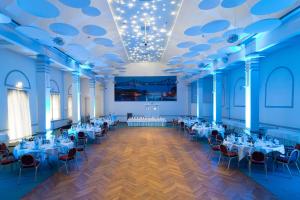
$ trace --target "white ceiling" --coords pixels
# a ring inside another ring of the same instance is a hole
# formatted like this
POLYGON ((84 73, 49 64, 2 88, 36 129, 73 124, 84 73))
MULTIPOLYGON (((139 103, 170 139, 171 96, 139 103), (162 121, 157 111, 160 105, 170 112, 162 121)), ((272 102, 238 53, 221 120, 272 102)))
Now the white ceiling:
MULTIPOLYGON (((22 0, 0 0, 0 12, 8 16, 23 26, 33 26, 44 30, 49 33, 52 38, 61 37, 64 41, 64 46, 55 45, 55 46, 83 63, 94 65, 94 71, 101 74, 118 74, 124 72, 125 68, 123 67, 126 63, 133 62, 128 57, 130 52, 122 39, 127 38, 119 34, 120 28, 120 24, 115 22, 117 15, 115 11, 116 7, 112 2, 125 4, 143 2, 153 2, 158 5, 157 9, 164 9, 160 6, 164 1, 168 6, 169 0, 91 0, 90 6, 94 7, 101 11, 100 16, 89 16, 83 13, 82 9, 68 6, 62 2, 74 2, 79 4, 87 0, 47 0, 59 9, 59 16, 52 18, 43 18, 34 15, 19 7, 22 0), (48 27, 53 23, 63 23, 71 25, 77 29, 80 34, 73 36, 66 36, 55 33, 48 27), (106 34, 99 36, 87 35, 83 27, 87 25, 96 25, 106 29, 106 34), (114 46, 108 45, 106 46, 95 43, 95 38, 102 38, 111 40, 114 46)), ((175 0, 176 4, 180 7, 174 8, 168 10, 169 13, 174 12, 172 17, 163 16, 172 24, 167 27, 167 35, 163 36, 165 41, 161 44, 163 49, 160 61, 163 65, 167 64, 170 59, 174 57, 178 57, 175 61, 186 62, 183 68, 193 68, 204 61, 211 60, 210 55, 215 55, 221 49, 225 47, 238 45, 241 41, 240 40, 230 45, 226 40, 220 43, 210 44, 210 49, 201 51, 198 56, 186 58, 181 56, 188 52, 189 48, 178 48, 178 44, 184 42, 191 41, 197 44, 208 44, 208 40, 215 37, 222 37, 225 32, 232 29, 241 28, 242 30, 247 26, 262 19, 273 18, 279 18, 293 9, 300 5, 300 0, 295 0, 290 6, 271 14, 261 15, 253 15, 250 11, 255 4, 261 1, 270 1, 270 7, 275 9, 273 5, 278 5, 279 0, 248 0, 243 4, 233 8, 224 8, 220 5, 223 0, 206 0, 204 1, 217 2, 217 7, 207 10, 200 9, 198 5, 202 0, 182 0, 182 5, 180 0, 175 0), (183 34, 187 29, 194 26, 198 26, 202 27, 206 24, 215 20, 228 20, 230 25, 226 30, 215 33, 206 33, 195 36, 190 36, 183 34)), ((46 0, 26 0, 27 3, 33 5, 38 1, 48 1, 46 0)), ((128 21, 132 20, 132 12, 128 17, 128 21)), ((164 25, 157 25, 159 29, 164 28, 164 25)), ((157 34, 155 40, 158 40, 160 36, 157 34)), ((126 8, 123 12, 130 12, 126 8)), ((170 68, 178 67, 178 65, 174 65, 170 68)), ((243 0, 231 0, 234 1, 245 1, 243 0)), ((292 0, 281 0, 284 1, 294 1, 292 0)), ((133 34, 130 31, 126 34, 133 34)), ((159 16, 154 14, 154 18, 159 16)), ((247 33, 242 36, 247 37, 247 33)), ((189 74, 189 69, 185 70, 189 74)))

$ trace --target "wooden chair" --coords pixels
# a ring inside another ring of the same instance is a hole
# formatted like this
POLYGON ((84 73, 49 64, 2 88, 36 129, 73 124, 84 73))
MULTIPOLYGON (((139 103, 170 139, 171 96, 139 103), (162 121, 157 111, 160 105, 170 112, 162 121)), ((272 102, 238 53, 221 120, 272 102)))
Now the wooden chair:
POLYGON ((210 137, 208 137, 208 143, 210 147, 210 149, 208 153, 208 159, 212 153, 215 152, 220 152, 220 144, 217 144, 216 141, 212 141, 212 138, 210 137))
MULTIPOLYGON (((221 154, 220 155, 218 164, 219 164, 222 158, 228 158, 229 160, 227 168, 228 169, 230 168, 230 164, 232 159, 238 159, 238 155, 237 152, 233 151, 229 151, 227 147, 225 145, 221 144, 220 146, 220 150, 221 154)), ((239 167, 239 163, 238 161, 238 165, 239 167)))
POLYGON ((76 143, 76 151, 80 153, 80 154, 84 154, 86 160, 88 160, 88 155, 87 157, 86 149, 87 141, 85 135, 83 137, 82 134, 80 138, 79 135, 76 143))
POLYGON ((265 173, 267 177, 267 161, 266 157, 264 153, 257 151, 255 151, 251 154, 248 165, 249 174, 251 177, 251 170, 252 164, 260 165, 264 165, 265 173))
POLYGON ((289 165, 293 164, 293 163, 295 164, 297 168, 299 173, 300 173, 300 170, 297 162, 299 158, 300 154, 299 150, 295 149, 296 150, 293 150, 289 156, 285 155, 280 155, 275 158, 273 165, 273 169, 274 171, 274 167, 275 163, 277 163, 281 164, 286 167, 290 175, 291 177, 292 175, 292 174, 290 170, 289 165))
POLYGON ((39 161, 34 158, 35 157, 30 154, 26 154, 22 156, 21 156, 20 160, 20 164, 19 173, 18 183, 20 183, 21 175, 22 175, 22 171, 23 169, 34 168, 35 170, 35 181, 37 178, 37 171, 39 167, 40 163, 39 161))
POLYGON ((76 148, 71 148, 68 152, 67 154, 63 154, 59 156, 59 160, 63 162, 65 166, 66 171, 67 175, 69 173, 68 166, 68 162, 74 160, 76 164, 77 168, 78 167, 76 159, 76 148))

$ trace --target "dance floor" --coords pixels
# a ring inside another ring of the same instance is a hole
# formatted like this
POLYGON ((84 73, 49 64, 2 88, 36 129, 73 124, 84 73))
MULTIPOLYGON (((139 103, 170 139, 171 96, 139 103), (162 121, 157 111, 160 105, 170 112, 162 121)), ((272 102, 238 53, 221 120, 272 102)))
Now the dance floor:
POLYGON ((137 199, 153 199, 157 200, 176 199, 184 200, 193 199, 220 199, 224 200, 229 199, 277 199, 272 194, 236 168, 228 170, 223 166, 218 167, 216 163, 217 157, 210 159, 207 158, 207 148, 203 148, 196 142, 192 142, 188 140, 177 131, 171 128, 122 128, 111 132, 108 138, 99 145, 93 145, 88 148, 88 161, 84 161, 82 156, 79 169, 74 168, 69 175, 64 175, 63 169, 48 179, 37 187, 30 193, 23 198, 28 199, 137 199))

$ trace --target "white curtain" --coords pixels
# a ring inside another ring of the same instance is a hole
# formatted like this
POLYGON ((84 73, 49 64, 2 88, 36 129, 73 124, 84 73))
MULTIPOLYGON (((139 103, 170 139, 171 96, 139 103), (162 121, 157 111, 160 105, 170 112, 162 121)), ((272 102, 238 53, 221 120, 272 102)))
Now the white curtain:
POLYGON ((50 103, 50 112, 51 120, 56 120, 60 119, 61 115, 60 110, 60 95, 58 94, 51 94, 50 103))
POLYGON ((72 119, 72 96, 68 96, 68 118, 71 119, 72 119))
POLYGON ((9 140, 15 140, 30 136, 32 135, 31 118, 30 113, 29 98, 26 92, 25 91, 15 90, 9 90, 8 93, 8 130, 9 140))

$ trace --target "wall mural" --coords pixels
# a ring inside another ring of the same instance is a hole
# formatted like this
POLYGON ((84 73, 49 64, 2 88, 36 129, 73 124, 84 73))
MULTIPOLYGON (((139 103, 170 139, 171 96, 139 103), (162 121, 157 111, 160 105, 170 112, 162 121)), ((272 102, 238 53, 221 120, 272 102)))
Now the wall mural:
POLYGON ((115 77, 115 101, 177 101, 177 76, 147 76, 145 77, 115 77))
POLYGON ((293 74, 289 68, 285 67, 278 67, 273 70, 269 75, 266 81, 265 88, 265 107, 270 108, 293 108, 294 104, 294 78, 293 74))

